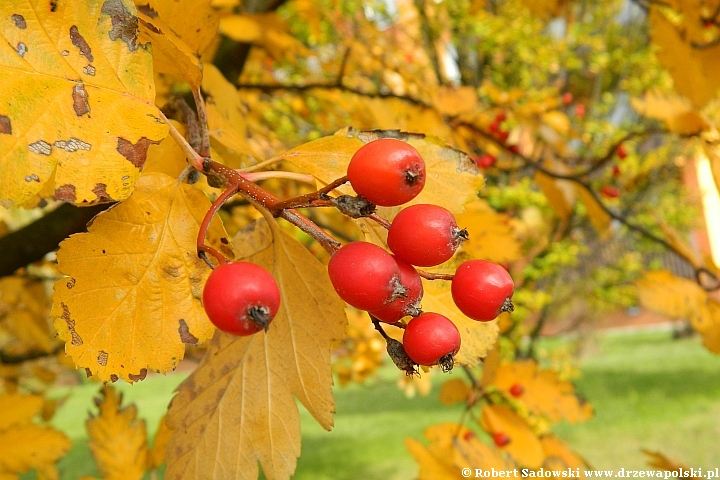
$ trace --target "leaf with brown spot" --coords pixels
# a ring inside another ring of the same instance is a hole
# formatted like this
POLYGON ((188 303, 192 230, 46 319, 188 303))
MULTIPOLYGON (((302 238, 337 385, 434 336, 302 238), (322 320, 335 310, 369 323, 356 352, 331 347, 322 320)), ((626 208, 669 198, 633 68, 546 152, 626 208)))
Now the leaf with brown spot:
POLYGON ((295 398, 306 407, 322 427, 329 430, 333 424, 334 403, 331 388, 330 352, 332 344, 342 338, 347 320, 344 310, 345 304, 336 295, 323 265, 296 240, 280 230, 273 219, 271 227, 260 219, 238 235, 234 242, 235 250, 244 254, 244 260, 256 263, 268 269, 281 287, 282 307, 267 331, 247 337, 237 337, 217 332, 200 364, 181 386, 168 411, 167 424, 174 431, 168 445, 166 478, 193 479, 207 476, 209 472, 242 472, 243 478, 257 478, 259 462, 268 480, 287 479, 293 474, 300 451, 300 423, 295 398))
POLYGON ((70 0, 57 9, 36 8, 31 0, 19 0, 11 2, 0 2, 0 16, 5 24, 0 30, 0 98, 0 161, 4 166, 0 171, 0 205, 22 205, 50 185, 62 200, 80 204, 106 202, 110 199, 121 200, 129 196, 139 175, 146 150, 140 149, 130 163, 118 150, 118 137, 136 146, 141 140, 159 142, 168 131, 156 107, 151 53, 132 39, 137 35, 137 21, 133 4, 128 0, 70 0), (99 184, 104 184, 106 196, 100 197, 92 190, 99 184), (34 12, 33 16, 12 17, 18 12, 34 12), (33 174, 39 181, 24 181, 33 174))
POLYGON ((99 410, 99 415, 90 417, 86 423, 89 440, 88 445, 97 464, 99 470, 105 480, 138 480, 142 478, 147 468, 148 451, 145 421, 137 418, 137 409, 134 404, 122 408, 122 394, 117 393, 114 387, 107 385, 101 390, 102 398, 96 398, 95 402, 99 410))
MULTIPOLYGON (((72 357, 78 367, 88 368, 103 381, 108 381, 113 375, 132 381, 143 376, 143 368, 164 372, 173 369, 184 354, 185 345, 178 333, 178 319, 183 318, 190 333, 201 342, 211 337, 215 327, 207 320, 200 301, 203 286, 210 269, 196 254, 196 238, 200 224, 210 204, 204 194, 194 186, 184 184, 158 172, 141 176, 131 198, 96 216, 87 233, 74 235, 62 242, 58 256, 58 269, 75 280, 71 289, 67 278, 56 281, 52 314, 61 339, 66 341, 66 353, 72 357), (107 352, 106 365, 98 364, 100 352, 107 352)), ((211 244, 232 259, 232 250, 218 240, 227 235, 220 222, 217 218, 211 225, 209 236, 211 244)))

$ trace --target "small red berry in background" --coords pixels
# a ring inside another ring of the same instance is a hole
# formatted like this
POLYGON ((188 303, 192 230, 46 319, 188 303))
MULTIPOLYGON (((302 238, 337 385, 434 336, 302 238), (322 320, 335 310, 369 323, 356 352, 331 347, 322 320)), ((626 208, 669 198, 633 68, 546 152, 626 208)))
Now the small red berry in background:
POLYGON ((584 118, 586 113, 585 105, 579 104, 575 106, 575 115, 579 118, 584 118))
POLYGON ((613 177, 616 177, 620 175, 621 173, 619 166, 615 165, 614 167, 613 165, 612 173, 613 177))
POLYGON ((703 21, 703 24, 705 28, 709 28, 713 26, 713 21, 708 19, 707 19, 703 21))
POLYGON ((573 99, 573 94, 570 92, 565 92, 562 96, 562 103, 567 106, 568 105, 572 103, 573 99))
POLYGON ((393 257, 400 270, 400 282, 407 290, 407 296, 398 298, 392 301, 388 306, 376 311, 372 312, 373 316, 384 322, 391 323, 396 322, 406 316, 416 316, 420 314, 419 306, 423 295, 423 288, 421 278, 416 269, 408 263, 394 256, 393 257))
POLYGON ((385 206, 397 206, 405 203, 416 197, 422 190, 426 181, 425 163, 417 150, 407 143, 396 139, 386 138, 370 142, 362 146, 352 157, 347 170, 348 178, 353 188, 357 193, 376 205, 385 206))
POLYGON ((628 154, 627 153, 622 142, 617 146, 616 150, 616 154, 620 160, 622 160, 626 158, 628 154))
POLYGON ((490 154, 485 154, 476 158, 475 162, 479 167, 484 169, 492 167, 496 163, 497 159, 496 157, 490 154))
POLYGON ((426 267, 438 265, 450 259, 463 241, 467 239, 467 231, 459 228, 453 215, 450 211, 440 206, 429 204, 416 204, 401 210, 392 222, 388 232, 387 243, 391 251, 399 258, 413 265, 426 267))
POLYGON ((469 440, 476 437, 476 434, 472 431, 469 430, 465 432, 463 436, 464 440, 468 441, 469 440))
POLYGON ((512 396, 516 397, 520 397, 524 392, 524 388, 521 384, 517 383, 516 383, 511 386, 509 391, 512 396))
POLYGON ((493 434, 493 440, 496 446, 501 447, 508 445, 511 441, 510 437, 507 434, 500 432, 498 433, 493 434))
POLYGON ((366 242, 356 241, 343 246, 332 256, 328 265, 328 273, 332 284, 338 294, 345 302, 358 309, 370 311, 379 310, 391 304, 393 300, 406 294, 401 282, 401 273, 397 263, 393 257, 379 246, 366 242))
POLYGON ((504 122, 507 118, 506 112, 505 111, 500 111, 496 116, 495 118, 495 122, 500 123, 504 122))
POLYGON ((499 122, 495 121, 489 125, 488 129, 491 133, 498 134, 500 131, 500 126, 499 122))
POLYGON ((600 193, 604 196, 608 198, 618 198, 620 193, 618 189, 617 188, 612 186, 606 185, 607 186, 603 186, 600 190, 600 193))
POLYGON ((507 131, 499 131, 497 135, 500 142, 505 143, 507 140, 509 136, 509 132, 507 131))
POLYGON ((240 336, 247 336, 268 328, 269 324, 277 313, 281 302, 280 290, 272 275, 263 268, 255 264, 247 262, 229 262, 218 266, 212 271, 205 285, 203 292, 203 306, 209 318, 214 325, 224 332, 240 336))
POLYGON ((514 292, 514 284, 508 272, 500 265, 484 260, 471 260, 463 263, 458 267, 452 280, 451 291, 454 302, 461 312, 472 319, 480 321, 489 321, 495 319, 501 312, 514 310, 511 299, 514 292))
POLYGON ((403 347, 409 358, 419 365, 429 366, 438 365, 445 371, 451 370, 454 364, 454 357, 460 349, 461 339, 457 327, 446 317, 437 313, 427 312, 409 321, 403 335, 403 347))
POLYGON ((519 152, 519 146, 515 144, 511 145, 509 145, 508 148, 509 151, 514 154, 518 154, 519 152))

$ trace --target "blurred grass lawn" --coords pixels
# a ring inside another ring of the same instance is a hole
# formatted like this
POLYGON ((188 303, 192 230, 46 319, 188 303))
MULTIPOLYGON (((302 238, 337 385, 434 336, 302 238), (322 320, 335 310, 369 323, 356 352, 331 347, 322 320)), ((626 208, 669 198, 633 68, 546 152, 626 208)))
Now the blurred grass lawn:
MULTIPOLYGON (((648 468, 639 449, 659 450, 691 467, 713 468, 720 465, 720 357, 708 353, 696 339, 671 340, 669 332, 607 334, 598 338, 592 353, 585 358, 581 366, 583 377, 577 381, 578 389, 595 407, 596 415, 591 421, 577 425, 561 424, 554 430, 597 469, 648 468)), ((396 385, 397 376, 392 368, 383 368, 377 379, 367 384, 335 388, 337 412, 333 432, 325 432, 301 407, 302 431, 302 453, 294 479, 309 480, 408 480, 417 477, 417 466, 404 448, 403 439, 408 436, 421 439, 424 428, 435 423, 459 420, 462 406, 445 407, 437 401, 439 386, 446 378, 464 377, 458 368, 450 375, 433 375, 435 387, 428 397, 406 398, 396 385)), ((54 392, 57 397, 69 393, 70 397, 55 415, 54 424, 68 434, 75 443, 69 455, 59 462, 62 480, 74 480, 84 475, 99 476, 86 444, 84 423, 89 411, 96 411, 91 399, 98 394, 99 387, 93 383, 54 392)), ((185 376, 179 373, 166 376, 154 376, 136 385, 117 384, 124 393, 124 404, 134 402, 147 422, 151 438, 175 388, 185 376)))

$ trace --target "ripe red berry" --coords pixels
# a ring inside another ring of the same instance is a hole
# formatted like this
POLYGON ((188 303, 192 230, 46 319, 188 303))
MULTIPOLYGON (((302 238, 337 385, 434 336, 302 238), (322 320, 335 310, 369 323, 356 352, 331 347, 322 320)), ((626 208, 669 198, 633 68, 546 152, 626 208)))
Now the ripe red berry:
POLYGON ((510 145, 507 147, 510 152, 514 154, 518 154, 520 150, 518 145, 512 144, 514 145, 510 145))
POLYGON ((423 294, 423 288, 421 278, 416 269, 408 263, 394 256, 400 270, 400 282, 407 290, 407 297, 403 298, 401 297, 394 300, 388 306, 371 313, 381 321, 391 323, 396 322, 406 316, 417 316, 421 313, 419 309, 420 304, 423 294))
POLYGON ((496 115, 495 120, 495 122, 500 123, 504 122, 507 118, 507 115, 505 111, 501 111, 496 115))
POLYGON ((584 118, 586 111, 585 106, 581 104, 577 104, 575 108, 575 115, 579 118, 584 118))
POLYGON ((501 447, 508 445, 511 441, 510 437, 507 434, 500 432, 493 434, 493 440, 496 446, 501 447))
POLYGON ((468 441, 471 439, 476 437, 476 435, 473 431, 469 430, 464 433, 463 438, 464 440, 468 441))
POLYGON ((426 204, 417 204, 403 209, 394 219, 389 229, 387 242, 390 250, 403 260, 413 265, 420 266, 433 266, 441 264, 451 258, 463 240, 467 239, 467 232, 459 228, 452 213, 443 207, 426 204))
POLYGON ((517 383, 516 383, 511 386, 509 391, 512 396, 516 397, 520 397, 524 392, 524 388, 521 384, 517 383))
POLYGON ((617 146, 616 151, 616 153, 619 159, 622 160, 626 158, 628 154, 627 153, 622 142, 617 146))
POLYGON ((608 198, 618 198, 620 194, 619 190, 615 187, 607 185, 605 185, 600 189, 600 193, 604 196, 608 198))
POLYGON ((500 142, 505 143, 507 140, 509 136, 509 132, 507 131, 501 131, 497 134, 500 142))
POLYGON ((422 190, 426 181, 425 163, 417 150, 407 143, 396 139, 386 138, 370 142, 362 146, 352 157, 347 172, 348 178, 353 188, 357 193, 376 205, 385 206, 396 206, 406 203, 418 195, 422 190))
POLYGON ((613 177, 616 177, 620 175, 621 173, 619 166, 615 165, 614 167, 613 165, 612 173, 613 177))
POLYGON ((572 103, 573 99, 573 96, 571 92, 565 92, 562 96, 562 102, 564 105, 568 105, 572 103))
POLYGON ((332 256, 328 265, 328 271, 331 282, 339 296, 346 302, 356 308, 369 311, 379 310, 389 305, 395 299, 406 295, 406 290, 401 283, 401 271, 395 259, 388 253, 378 246, 370 243, 357 241, 345 245, 332 256))
POLYGON ((497 159, 496 157, 490 154, 485 154, 475 159, 475 163, 481 168, 485 169, 491 167, 496 163, 497 159))
POLYGON ((451 287, 451 291, 454 302, 461 312, 472 319, 482 321, 489 321, 495 319, 500 313, 514 310, 511 300, 514 290, 514 283, 508 272, 501 266, 495 263, 483 260, 471 260, 463 263, 456 270, 451 287))
POLYGON ((501 131, 500 128, 500 124, 497 120, 495 121, 489 125, 488 130, 492 133, 497 134, 501 131))
POLYGON ((703 25, 705 28, 709 28, 713 26, 713 21, 708 19, 704 19, 706 20, 703 20, 703 25))
POLYGON ((459 331, 452 321, 442 315, 435 313, 424 313, 419 316, 410 320, 403 334, 403 346, 408 356, 417 364, 427 366, 438 365, 445 371, 451 370, 454 364, 454 357, 459 350, 461 342, 459 331))
POLYGON ((277 284, 270 273, 260 266, 246 262, 232 262, 219 265, 213 270, 206 283, 203 292, 203 306, 209 318, 216 327, 225 332, 236 335, 243 336, 250 335, 263 329, 267 330, 269 324, 277 313, 280 305, 280 292, 277 284))

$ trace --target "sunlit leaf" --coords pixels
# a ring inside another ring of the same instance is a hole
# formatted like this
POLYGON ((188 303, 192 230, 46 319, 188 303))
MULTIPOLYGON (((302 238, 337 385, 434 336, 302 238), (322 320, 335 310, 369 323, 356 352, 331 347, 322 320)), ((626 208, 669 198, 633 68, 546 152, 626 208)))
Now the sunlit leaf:
MULTIPOLYGON (((70 277, 56 281, 52 312, 60 338, 66 341, 66 351, 79 367, 84 367, 104 381, 122 378, 132 382, 142 379, 149 369, 165 372, 174 368, 183 357, 186 343, 194 344, 210 338, 214 330, 200 303, 203 285, 210 269, 196 254, 196 239, 200 224, 210 204, 204 194, 193 186, 181 183, 163 174, 152 173, 142 176, 131 198, 96 217, 86 233, 72 236, 61 244, 58 259, 58 269, 70 277)), ((220 240, 226 236, 217 218, 209 230, 208 241, 232 259, 232 252, 220 240)))
POLYGON ((459 227, 467 229, 470 239, 462 244, 461 251, 470 254, 473 258, 490 260, 498 263, 511 262, 520 258, 522 254, 519 242, 511 226, 509 217, 493 210, 485 200, 478 200, 465 205, 465 212, 455 216, 459 227))
POLYGON ((642 115, 663 121, 668 129, 673 132, 683 135, 691 135, 696 134, 708 128, 709 124, 705 118, 698 112, 688 100, 678 95, 665 94, 657 90, 652 90, 645 93, 642 98, 631 98, 631 104, 635 110, 642 115))
POLYGON ((3 40, 0 44, 0 124, 0 160, 4 166, 0 173, 0 204, 21 204, 43 189, 49 181, 57 199, 78 204, 122 200, 130 194, 144 164, 148 146, 163 139, 168 131, 153 103, 155 95, 150 50, 138 42, 134 4, 127 0, 66 1, 61 9, 35 8, 26 0, 18 2, 1 2, 0 7, 3 40))
POLYGON ((270 226, 261 219, 236 236, 234 247, 244 259, 261 265, 268 269, 281 287, 282 302, 280 310, 267 332, 245 337, 236 337, 218 333, 213 339, 201 364, 181 386, 170 407, 167 422, 173 433, 168 446, 166 475, 171 478, 186 479, 200 478, 212 471, 242 472, 248 478, 258 477, 258 461, 269 480, 289 478, 295 470, 296 460, 300 453, 300 423, 295 397, 306 407, 323 428, 331 429, 333 422, 334 403, 331 390, 330 347, 342 337, 346 323, 345 304, 336 295, 324 267, 299 243, 281 231, 275 223, 270 226))
POLYGON ((451 379, 444 382, 440 390, 439 401, 445 405, 450 405, 467 400, 471 390, 470 386, 463 379, 451 379))

